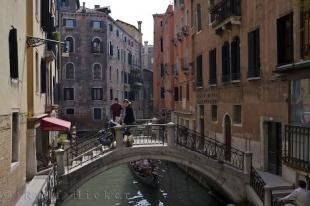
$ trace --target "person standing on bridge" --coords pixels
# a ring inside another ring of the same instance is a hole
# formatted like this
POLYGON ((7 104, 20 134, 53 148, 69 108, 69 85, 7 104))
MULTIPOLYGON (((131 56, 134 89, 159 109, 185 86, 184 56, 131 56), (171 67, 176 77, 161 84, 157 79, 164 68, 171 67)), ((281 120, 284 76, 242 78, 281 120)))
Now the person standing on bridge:
POLYGON ((306 182, 301 180, 299 180, 298 183, 298 188, 288 195, 282 198, 278 199, 278 203, 281 205, 290 206, 288 205, 305 206, 309 206, 310 202, 310 191, 306 189, 306 182))
POLYGON ((120 123, 121 115, 123 109, 121 105, 118 102, 118 98, 116 98, 115 97, 114 102, 111 106, 110 108, 112 120, 118 123, 120 123))
POLYGON ((130 125, 134 123, 135 121, 134 113, 131 103, 128 99, 125 99, 123 102, 123 104, 125 108, 125 115, 123 121, 126 125, 130 125))

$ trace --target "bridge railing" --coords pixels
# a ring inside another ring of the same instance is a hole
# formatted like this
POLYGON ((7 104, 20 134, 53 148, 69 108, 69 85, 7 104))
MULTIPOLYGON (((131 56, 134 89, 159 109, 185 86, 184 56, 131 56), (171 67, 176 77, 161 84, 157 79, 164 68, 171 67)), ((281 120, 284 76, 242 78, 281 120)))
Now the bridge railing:
POLYGON ((244 169, 245 153, 237 149, 232 147, 228 147, 224 144, 218 141, 217 140, 201 134, 197 132, 180 125, 176 125, 176 144, 186 148, 210 158, 221 161, 237 169, 242 170, 244 169))
POLYGON ((250 184, 251 186, 262 201, 264 201, 264 196, 265 192, 264 188, 266 184, 262 178, 254 168, 252 166, 251 170, 250 179, 250 184))

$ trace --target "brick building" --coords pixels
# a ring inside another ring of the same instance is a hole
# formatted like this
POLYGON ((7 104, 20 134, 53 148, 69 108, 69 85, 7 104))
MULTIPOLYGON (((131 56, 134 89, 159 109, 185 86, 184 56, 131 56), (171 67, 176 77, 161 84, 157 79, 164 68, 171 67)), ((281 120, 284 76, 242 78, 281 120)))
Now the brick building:
POLYGON ((153 14, 154 22, 154 53, 153 86, 153 90, 154 100, 153 104, 154 108, 154 113, 164 115, 167 119, 171 119, 171 113, 174 108, 174 91, 173 80, 175 75, 174 62, 174 45, 172 40, 174 37, 174 19, 173 6, 169 5, 165 13, 165 14, 153 14))

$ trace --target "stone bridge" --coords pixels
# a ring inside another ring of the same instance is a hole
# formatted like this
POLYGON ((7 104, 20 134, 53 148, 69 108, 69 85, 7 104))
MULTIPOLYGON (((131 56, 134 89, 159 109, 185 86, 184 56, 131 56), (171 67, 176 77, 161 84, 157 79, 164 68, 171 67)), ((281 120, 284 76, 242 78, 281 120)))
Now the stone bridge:
POLYGON ((223 144, 215 140, 201 135, 184 127, 176 125, 172 122, 167 124, 149 124, 129 126, 119 126, 115 127, 116 145, 107 146, 102 146, 97 139, 93 139, 76 146, 70 147, 56 151, 58 168, 58 189, 61 199, 65 199, 67 197, 88 180, 109 169, 118 165, 141 159, 154 159, 170 161, 193 169, 203 174, 207 179, 210 186, 218 190, 234 201, 240 200, 246 193, 246 187, 250 182, 250 177, 252 162, 252 153, 244 153, 233 148, 228 148, 223 144), (134 138, 134 143, 132 147, 125 147, 123 140, 124 131, 129 129, 134 138))

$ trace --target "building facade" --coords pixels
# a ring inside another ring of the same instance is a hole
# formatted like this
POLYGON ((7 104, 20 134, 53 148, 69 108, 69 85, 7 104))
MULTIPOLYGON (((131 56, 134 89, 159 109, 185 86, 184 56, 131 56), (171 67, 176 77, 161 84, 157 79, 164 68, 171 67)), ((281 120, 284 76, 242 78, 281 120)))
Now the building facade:
POLYGON ((143 109, 143 118, 152 118, 153 116, 153 60, 154 62, 153 55, 153 46, 149 45, 147 41, 145 41, 144 44, 142 51, 142 65, 143 85, 143 102, 144 100, 143 109))
POLYGON ((101 8, 97 6, 93 9, 85 8, 85 3, 80 8, 76 1, 68 1, 68 3, 60 6, 60 24, 59 29, 62 41, 65 42, 64 52, 61 58, 61 107, 62 105, 61 116, 70 121, 77 127, 77 130, 89 130, 102 128, 106 122, 107 106, 107 29, 107 21, 109 10, 108 8, 101 8))
POLYGON ((174 37, 174 17, 173 6, 169 5, 165 13, 165 14, 153 14, 154 24, 154 58, 153 81, 154 109, 154 113, 163 116, 169 120, 171 120, 171 113, 174 108, 174 93, 173 91, 174 87, 173 82, 175 74, 176 75, 174 67, 175 67, 174 58, 174 44, 172 40, 174 37))
POLYGON ((0 113, 0 164, 1 169, 0 174, 0 204, 5 206, 14 205, 22 194, 26 184, 26 155, 26 148, 27 114, 27 73, 26 32, 26 1, 10 1, 3 4, 3 11, 0 15, 2 21, 0 35, 4 41, 0 46, 2 52, 1 59, 2 65, 0 71, 1 86, 0 89, 1 102, 0 113), (14 13, 14 18, 11 17, 14 13))

